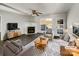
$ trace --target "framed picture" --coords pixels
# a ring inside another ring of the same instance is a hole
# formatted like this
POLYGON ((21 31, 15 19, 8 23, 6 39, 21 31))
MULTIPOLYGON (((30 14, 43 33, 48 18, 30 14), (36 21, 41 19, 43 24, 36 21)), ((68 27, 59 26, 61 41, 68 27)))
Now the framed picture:
POLYGON ((57 24, 63 24, 63 19, 59 19, 57 22, 57 24))

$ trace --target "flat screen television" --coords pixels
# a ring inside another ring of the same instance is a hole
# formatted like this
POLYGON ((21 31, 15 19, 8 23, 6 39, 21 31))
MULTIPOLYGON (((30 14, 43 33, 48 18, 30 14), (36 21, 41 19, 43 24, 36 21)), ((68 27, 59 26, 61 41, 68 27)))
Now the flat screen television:
POLYGON ((73 26, 73 33, 78 36, 79 36, 79 26, 73 26))
POLYGON ((28 33, 35 33, 35 27, 28 27, 28 33))
POLYGON ((10 30, 14 30, 18 29, 18 24, 16 23, 8 23, 7 25, 7 29, 10 30))

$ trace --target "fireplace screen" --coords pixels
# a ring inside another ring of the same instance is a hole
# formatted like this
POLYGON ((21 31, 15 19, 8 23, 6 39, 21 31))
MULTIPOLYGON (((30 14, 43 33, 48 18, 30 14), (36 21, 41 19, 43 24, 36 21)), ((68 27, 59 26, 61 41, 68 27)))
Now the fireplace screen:
POLYGON ((35 33, 35 27, 28 27, 28 33, 35 33))

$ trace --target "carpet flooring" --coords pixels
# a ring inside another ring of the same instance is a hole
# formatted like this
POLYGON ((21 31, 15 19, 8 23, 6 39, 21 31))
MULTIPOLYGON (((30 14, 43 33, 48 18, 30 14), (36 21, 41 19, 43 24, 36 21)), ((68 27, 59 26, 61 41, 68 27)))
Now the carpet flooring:
POLYGON ((28 44, 37 38, 39 36, 44 34, 38 33, 34 34, 32 34, 28 35, 24 34, 20 36, 15 38, 9 39, 10 40, 17 41, 15 40, 20 41, 21 41, 23 46, 27 45, 28 44))

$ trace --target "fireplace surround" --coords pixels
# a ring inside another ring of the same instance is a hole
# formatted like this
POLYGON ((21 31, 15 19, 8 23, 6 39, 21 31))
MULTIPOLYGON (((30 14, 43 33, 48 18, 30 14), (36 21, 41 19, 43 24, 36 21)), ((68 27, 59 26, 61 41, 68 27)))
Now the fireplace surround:
POLYGON ((35 27, 28 27, 27 33, 29 34, 30 33, 35 33, 35 27))

